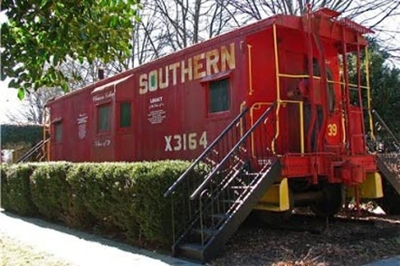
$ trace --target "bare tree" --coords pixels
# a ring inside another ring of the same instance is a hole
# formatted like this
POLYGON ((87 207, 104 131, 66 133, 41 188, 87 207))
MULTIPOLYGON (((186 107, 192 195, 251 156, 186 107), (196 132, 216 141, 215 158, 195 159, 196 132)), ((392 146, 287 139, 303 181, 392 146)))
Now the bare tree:
POLYGON ((399 52, 400 48, 398 48, 397 42, 393 41, 400 32, 400 26, 394 27, 395 22, 400 16, 399 8, 400 6, 400 1, 386 0, 230 0, 227 9, 233 8, 242 14, 243 18, 240 22, 244 24, 251 20, 259 20, 275 14, 284 14, 297 15, 304 14, 308 8, 315 10, 325 7, 335 10, 363 25, 372 29, 376 32, 381 42, 386 50, 392 52, 399 52))
POLYGON ((399 5, 399 1, 385 0, 244 0, 233 0, 229 2, 230 6, 237 8, 242 13, 250 17, 258 20, 274 14, 281 14, 298 15, 306 13, 308 8, 315 10, 321 8, 329 8, 353 18, 364 17, 366 21, 370 20, 374 20, 375 22, 368 26, 375 26, 387 18, 388 16, 395 15, 396 10, 399 5))
POLYGON ((142 42, 136 43, 136 52, 145 50, 152 55, 148 55, 141 54, 141 57, 136 57, 138 62, 143 62, 142 58, 149 59, 156 58, 171 52, 176 51, 218 35, 225 31, 229 30, 238 25, 235 21, 235 8, 227 9, 225 7, 229 1, 227 0, 170 0, 154 0, 145 2, 143 12, 141 16, 143 20, 136 32, 136 38, 137 42, 141 38, 142 42))
POLYGON ((16 110, 9 110, 6 115, 8 119, 14 123, 19 124, 23 124, 27 123, 34 124, 42 124, 44 121, 44 111, 45 105, 49 99, 60 96, 64 93, 61 89, 57 88, 41 88, 36 91, 30 92, 24 99, 24 106, 16 110))
POLYGON ((165 42, 163 42, 161 37, 163 30, 163 26, 158 16, 157 12, 153 8, 149 8, 151 1, 144 1, 145 8, 141 11, 140 17, 142 18, 140 22, 136 24, 136 27, 133 33, 132 63, 132 66, 139 65, 149 61, 160 57, 165 54, 165 42))

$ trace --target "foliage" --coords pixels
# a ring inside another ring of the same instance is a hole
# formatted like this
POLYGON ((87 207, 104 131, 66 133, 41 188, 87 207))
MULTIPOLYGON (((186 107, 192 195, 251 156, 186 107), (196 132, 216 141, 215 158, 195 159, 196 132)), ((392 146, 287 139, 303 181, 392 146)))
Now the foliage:
POLYGON ((32 145, 42 140, 42 126, 36 125, 1 125, 1 142, 2 148, 12 147, 13 144, 22 143, 29 143, 32 145))
MULTIPOLYGON (((398 118, 400 115, 400 69, 393 67, 388 64, 388 59, 390 58, 390 54, 384 49, 379 44, 375 39, 369 39, 369 48, 368 57, 370 73, 369 74, 369 78, 371 90, 371 95, 372 101, 371 105, 372 109, 376 110, 386 123, 390 127, 392 131, 399 133, 400 131, 400 122, 398 118)), ((349 77, 351 83, 357 83, 356 58, 352 55, 349 59, 349 77)), ((364 54, 362 60, 361 80, 366 80, 365 63, 365 56, 364 54)), ((366 98, 364 98, 364 106, 366 106, 366 98)), ((356 96, 355 94, 352 98, 352 102, 356 96)), ((368 130, 369 125, 365 126, 368 130)), ((364 97, 367 95, 364 92, 364 97)))
POLYGON ((33 164, 25 164, 23 165, 13 165, 8 168, 5 175, 2 174, 2 185, 1 189, 2 199, 2 207, 7 210, 13 212, 23 215, 32 216, 36 215, 37 211, 36 207, 33 202, 31 197, 30 182, 30 177, 34 170, 37 165, 33 164))
POLYGON ((0 161, 0 189, 1 187, 0 196, 0 208, 2 208, 4 204, 3 205, 5 198, 5 193, 2 193, 6 183, 6 178, 8 170, 8 165, 5 163, 1 163, 0 161))
POLYGON ((132 207, 135 201, 135 192, 134 181, 139 164, 103 163, 95 164, 77 164, 68 174, 68 182, 71 186, 73 205, 73 215, 77 223, 82 220, 82 215, 86 216, 85 220, 92 220, 97 230, 112 230, 118 228, 130 235, 137 236, 138 230, 136 219, 133 212, 132 207))
POLYGON ((130 43, 134 20, 139 20, 136 13, 140 5, 138 0, 102 0, 98 1, 86 0, 61 1, 39 0, 32 1, 20 1, 16 4, 12 1, 3 2, 3 7, 9 22, 3 23, 1 28, 3 51, 1 55, 1 79, 10 78, 9 87, 19 88, 18 97, 23 98, 26 90, 36 90, 42 87, 61 87, 64 91, 68 91, 68 79, 60 69, 61 64, 69 59, 78 60, 81 64, 85 61, 92 62, 97 59, 106 63, 115 60, 123 60, 131 54, 130 43))
POLYGON ((52 220, 56 220, 68 222, 67 218, 70 205, 69 186, 66 180, 66 174, 71 165, 67 163, 41 163, 32 174, 30 180, 30 184, 32 200, 41 215, 47 219, 52 220))
POLYGON ((372 41, 371 43, 370 66, 370 73, 372 104, 372 108, 375 109, 391 129, 395 132, 400 133, 400 120, 397 118, 400 117, 400 69, 389 65, 387 60, 390 56, 389 53, 382 49, 376 42, 372 41))
MULTIPOLYGON (((188 167, 188 164, 177 161, 166 161, 162 164, 158 164, 154 165, 150 163, 143 165, 141 174, 141 178, 136 180, 137 196, 136 215, 142 233, 146 240, 164 244, 170 243, 172 236, 172 224, 173 220, 171 216, 172 209, 171 202, 171 198, 165 199, 163 195, 169 187, 188 167)), ((174 220, 179 221, 185 220, 178 215, 187 216, 186 209, 182 212, 175 212, 174 220)), ((181 203, 174 201, 174 208, 176 211, 181 203)))
MULTIPOLYGON (((44 218, 55 221, 59 221, 76 228, 94 230, 99 233, 109 235, 123 235, 130 243, 147 242, 165 246, 171 244, 172 234, 172 226, 171 199, 162 197, 166 190, 189 166, 189 162, 177 161, 163 161, 159 162, 127 163, 79 163, 75 164, 60 162, 15 165, 8 169, 4 168, 2 188, 4 203, 3 208, 23 215, 30 214, 26 210, 33 210, 44 218)), ((180 217, 174 216, 178 220, 185 220, 180 217)), ((178 215, 188 215, 183 211, 178 215)))

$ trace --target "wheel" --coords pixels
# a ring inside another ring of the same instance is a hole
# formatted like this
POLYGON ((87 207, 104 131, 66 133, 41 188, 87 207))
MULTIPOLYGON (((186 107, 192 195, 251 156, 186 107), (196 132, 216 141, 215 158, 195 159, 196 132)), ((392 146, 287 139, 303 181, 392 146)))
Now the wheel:
POLYGON ((323 189, 322 187, 323 192, 323 196, 319 199, 311 203, 310 207, 313 213, 320 217, 332 217, 341 210, 342 206, 343 206, 342 201, 342 189, 340 184, 324 184, 323 189))

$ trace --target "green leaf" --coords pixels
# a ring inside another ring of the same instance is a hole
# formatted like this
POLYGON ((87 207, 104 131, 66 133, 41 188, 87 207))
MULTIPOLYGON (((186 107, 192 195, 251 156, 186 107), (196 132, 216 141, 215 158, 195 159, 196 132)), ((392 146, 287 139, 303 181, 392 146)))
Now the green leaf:
POLYGON ((25 95, 25 90, 23 88, 19 88, 18 91, 18 97, 21 101, 24 97, 25 95))
MULTIPOLYGON (((96 60, 106 63, 112 60, 122 60, 131 56, 131 49, 128 49, 131 41, 133 26, 133 18, 138 21, 138 17, 131 14, 138 14, 135 10, 141 8, 139 1, 131 0, 124 1, 110 0, 104 0, 98 1, 88 0, 53 1, 47 0, 34 0, 30 1, 17 1, 13 7, 4 9, 9 23, 2 25, 2 63, 1 68, 2 78, 11 78, 10 86, 18 88, 22 84, 32 84, 35 90, 40 86, 59 86, 68 79, 73 80, 74 77, 66 77, 49 73, 45 69, 57 68, 71 58, 76 59, 82 64, 87 62, 90 64, 96 60), (22 70, 14 66, 23 66, 22 70), (27 73, 22 77, 21 72, 27 73)), ((21 91, 20 96, 24 96, 21 91)))
POLYGON ((9 82, 8 87, 13 88, 18 88, 19 87, 19 83, 17 83, 15 79, 13 79, 9 82))

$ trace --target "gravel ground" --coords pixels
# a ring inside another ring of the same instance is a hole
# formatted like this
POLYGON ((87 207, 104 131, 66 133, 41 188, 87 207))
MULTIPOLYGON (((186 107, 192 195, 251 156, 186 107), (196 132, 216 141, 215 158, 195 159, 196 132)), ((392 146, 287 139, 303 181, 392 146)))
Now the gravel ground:
MULTIPOLYGON (((351 221, 347 219, 335 219, 331 221, 319 220, 312 216, 304 215, 295 215, 287 222, 280 226, 264 224, 252 221, 247 221, 227 244, 223 255, 212 262, 212 266, 245 265, 273 265, 277 266, 302 265, 306 266, 316 265, 321 266, 325 265, 334 266, 355 266, 367 264, 383 258, 392 257, 400 254, 400 217, 385 218, 376 216, 364 217, 362 221, 351 221)), ((400 265, 400 260, 394 263, 389 265, 400 265)))

